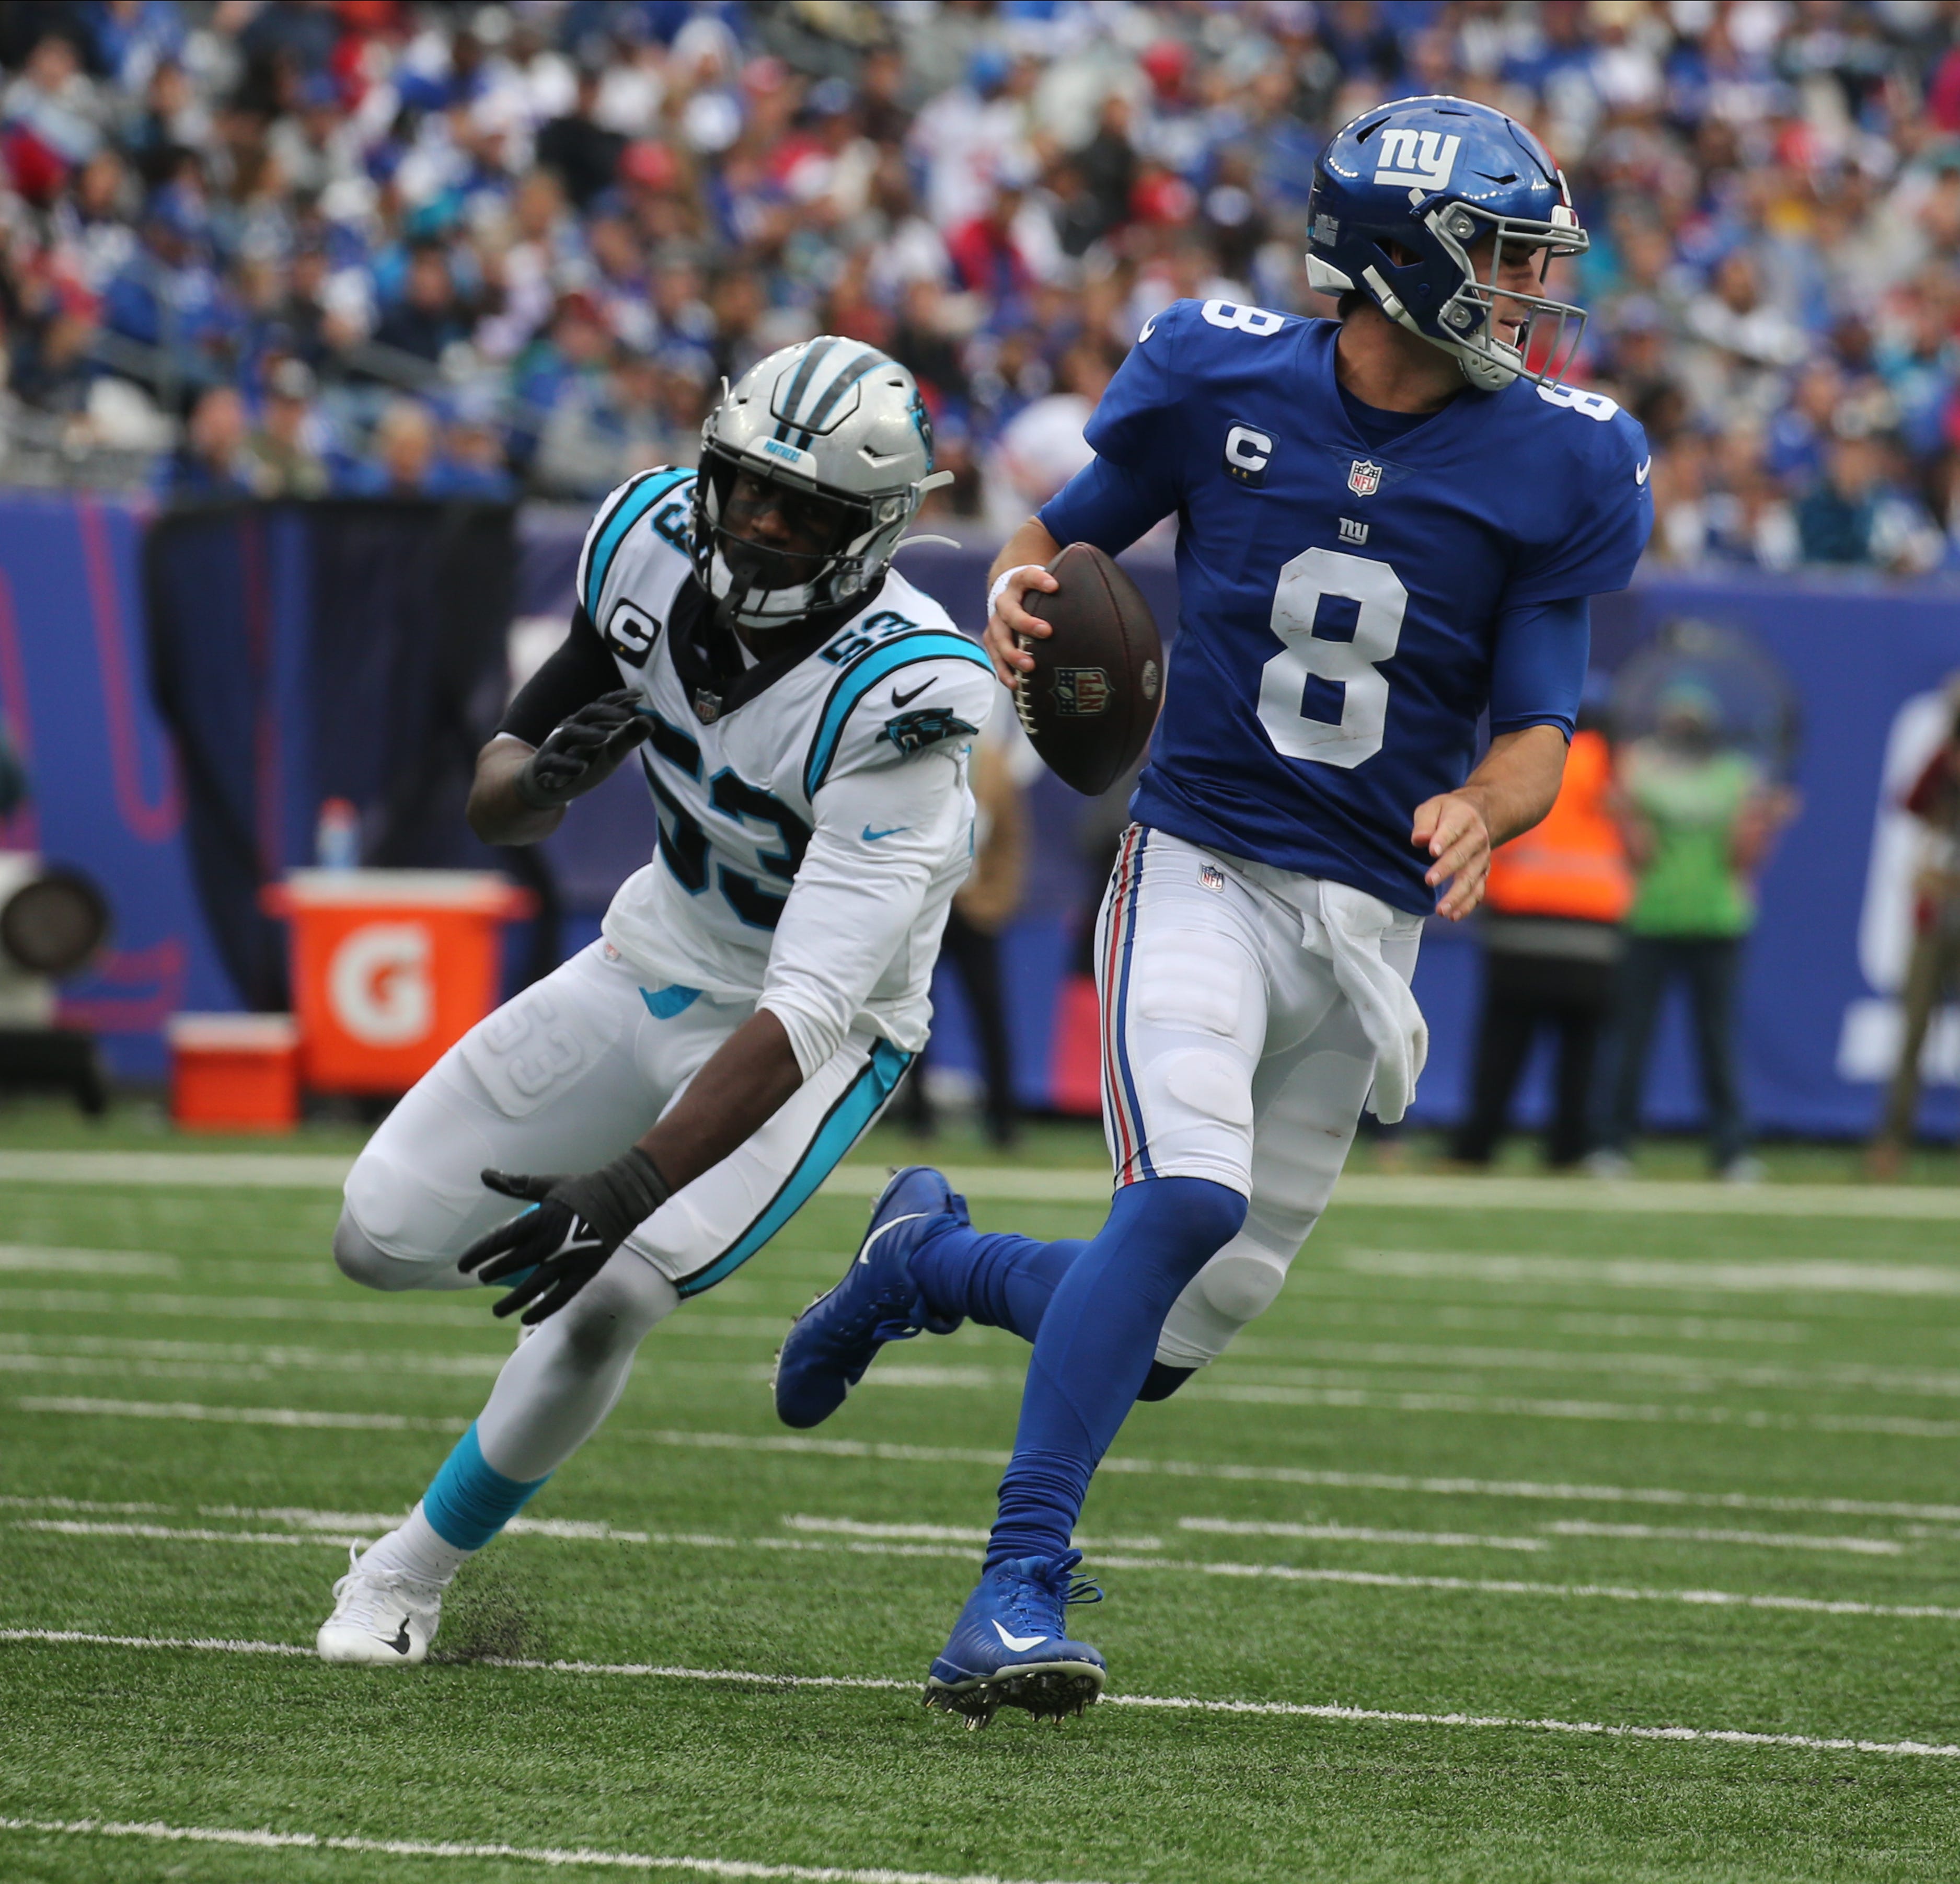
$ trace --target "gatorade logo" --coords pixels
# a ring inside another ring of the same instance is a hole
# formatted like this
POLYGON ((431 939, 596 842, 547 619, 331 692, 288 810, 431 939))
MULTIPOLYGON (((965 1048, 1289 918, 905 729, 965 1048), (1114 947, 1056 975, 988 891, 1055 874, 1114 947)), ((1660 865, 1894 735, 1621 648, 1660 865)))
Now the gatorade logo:
POLYGON ((431 940, 427 927, 415 922, 384 921, 368 924, 352 931, 340 944, 330 960, 327 975, 328 994, 333 1014, 350 1036, 366 1046, 392 1049, 411 1045, 428 1036, 434 1023, 434 991, 431 973, 431 940))

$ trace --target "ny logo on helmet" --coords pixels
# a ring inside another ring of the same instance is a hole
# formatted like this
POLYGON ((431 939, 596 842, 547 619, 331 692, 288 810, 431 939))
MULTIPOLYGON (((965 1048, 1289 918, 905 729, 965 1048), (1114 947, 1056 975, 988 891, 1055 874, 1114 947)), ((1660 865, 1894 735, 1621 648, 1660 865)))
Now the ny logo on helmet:
POLYGON ((1348 487, 1355 495, 1365 497, 1374 495, 1379 488, 1382 470, 1382 466, 1366 460, 1357 460, 1351 462, 1348 479, 1348 487))
POLYGON ((1427 190, 1440 190, 1448 186, 1462 140, 1459 135, 1401 127, 1383 131, 1375 183, 1416 186, 1427 190))

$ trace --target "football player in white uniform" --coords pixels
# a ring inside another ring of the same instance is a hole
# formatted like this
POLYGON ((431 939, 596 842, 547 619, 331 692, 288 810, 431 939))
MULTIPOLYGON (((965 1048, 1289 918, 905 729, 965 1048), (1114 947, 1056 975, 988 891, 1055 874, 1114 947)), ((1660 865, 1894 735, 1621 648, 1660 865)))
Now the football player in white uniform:
POLYGON ((828 336, 770 355, 727 393, 704 428, 702 470, 650 469, 609 497, 585 539, 573 626, 481 754, 469 813, 479 834, 495 842, 537 842, 557 826, 566 805, 637 751, 657 807, 658 851, 614 897, 599 941, 491 1016, 449 1051, 380 1127, 348 1176, 334 1255, 348 1277, 380 1290, 508 1285, 495 1311, 529 1325, 484 1408, 406 1521, 354 1562, 317 1643, 327 1660, 407 1664, 424 1659, 447 1582, 597 1427, 624 1388, 638 1343, 679 1303, 727 1276, 781 1229, 877 1115, 928 1031, 930 978, 949 901, 970 862, 969 743, 991 705, 986 657, 889 562, 934 475, 929 426, 912 375, 874 348, 828 336))

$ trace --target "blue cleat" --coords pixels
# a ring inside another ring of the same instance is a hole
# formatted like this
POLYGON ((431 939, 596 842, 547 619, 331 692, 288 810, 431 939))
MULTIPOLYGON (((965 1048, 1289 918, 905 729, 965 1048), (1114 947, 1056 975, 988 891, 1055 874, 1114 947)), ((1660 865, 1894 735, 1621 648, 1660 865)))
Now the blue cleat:
POLYGON ((963 1715, 969 1730, 985 1726, 1001 1706, 1017 1707, 1058 1723, 1071 1711, 1078 1715, 1103 1691, 1106 1673, 1105 1659, 1093 1647, 1068 1637, 1065 1607, 1072 1603, 1100 1602, 1103 1593, 1094 1583, 1072 1577, 1082 1553, 1072 1550, 1056 1557, 1012 1560, 985 1574, 965 1606, 944 1650, 931 1666, 923 1704, 963 1715))
POLYGON ((909 1166, 896 1172, 873 1206, 867 1233, 844 1278, 797 1318, 778 1354, 772 1383, 776 1410, 784 1423, 797 1428, 815 1427, 838 1409, 885 1341, 912 1338, 922 1332, 950 1334, 963 1319, 933 1316, 910 1274, 909 1259, 924 1233, 950 1214, 963 1227, 969 1221, 965 1200, 951 1191, 942 1174, 927 1166, 909 1166))

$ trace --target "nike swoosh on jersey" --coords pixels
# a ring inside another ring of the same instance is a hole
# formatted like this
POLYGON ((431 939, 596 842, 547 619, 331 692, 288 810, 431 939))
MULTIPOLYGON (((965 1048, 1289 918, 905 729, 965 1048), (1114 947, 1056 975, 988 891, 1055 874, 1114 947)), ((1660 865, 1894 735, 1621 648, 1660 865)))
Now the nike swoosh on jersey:
POLYGON ((933 678, 930 677, 908 694, 901 694, 895 686, 892 698, 892 704, 895 708, 905 707, 929 689, 933 683, 933 678))
POLYGON ((1647 482, 1650 470, 1652 460, 1650 456, 1636 469, 1635 477, 1637 485, 1643 485, 1647 482))
POLYGON ((867 842, 875 842, 890 835, 908 830, 912 827, 907 826, 891 827, 884 830, 873 831, 868 823, 862 829, 862 840, 867 842))
POLYGON ((1023 1637, 1013 1635, 997 1620, 993 1620, 992 1624, 1002 1644, 1010 1650, 1017 1653, 1027 1651, 1047 1639, 1045 1635, 1039 1634, 1023 1637))

